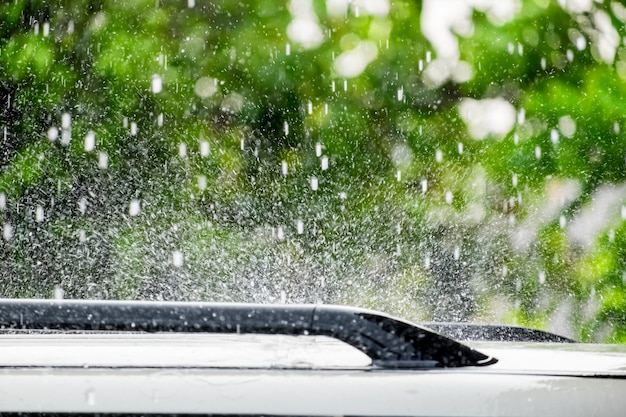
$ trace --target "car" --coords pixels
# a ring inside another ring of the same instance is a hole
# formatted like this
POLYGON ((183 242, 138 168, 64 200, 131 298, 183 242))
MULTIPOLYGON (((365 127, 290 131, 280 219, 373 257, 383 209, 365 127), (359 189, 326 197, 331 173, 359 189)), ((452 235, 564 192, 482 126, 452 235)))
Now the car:
POLYGON ((447 323, 419 325, 375 311, 334 305, 288 305, 221 303, 0 299, 0 412, 43 415, 159 415, 294 416, 621 416, 626 407, 626 346, 583 344, 552 334, 524 328, 447 323), (463 343, 443 333, 466 339, 463 343))

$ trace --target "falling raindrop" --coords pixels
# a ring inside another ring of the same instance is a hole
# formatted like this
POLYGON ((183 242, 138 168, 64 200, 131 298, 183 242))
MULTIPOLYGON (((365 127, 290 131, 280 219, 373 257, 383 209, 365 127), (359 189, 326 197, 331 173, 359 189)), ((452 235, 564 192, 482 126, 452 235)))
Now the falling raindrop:
POLYGON ((427 192, 428 188, 428 181, 426 179, 422 179, 420 182, 422 193, 423 194, 425 194, 427 192))
POLYGON ((464 148, 464 146, 462 142, 459 142, 457 146, 458 152, 460 155, 463 154, 464 148))
POLYGON ((283 177, 288 175, 288 163, 286 161, 282 161, 281 164, 281 169, 283 177))
POLYGON ((396 176, 397 181, 401 181, 401 172, 402 171, 398 170, 397 169, 396 176))
POLYGON ((441 163, 443 159, 443 153, 442 151, 438 149, 435 154, 435 159, 437 163, 441 163))
POLYGON ((37 206, 36 210, 35 211, 35 216, 36 222, 42 222, 44 219, 44 210, 42 206, 37 206))
POLYGON ((552 129, 550 133, 550 139, 553 144, 557 144, 559 141, 559 135, 557 130, 556 129, 552 129))
POLYGON ((4 210, 6 207, 6 194, 2 193, 0 193, 0 210, 4 210))
POLYGON ((285 52, 287 56, 290 56, 291 52, 291 48, 289 43, 287 43, 285 48, 285 52))
POLYGON ((69 129, 71 126, 71 115, 68 113, 63 113, 62 118, 62 128, 65 129, 69 129))
POLYGON ((334 93, 336 90, 336 85, 335 81, 332 81, 331 84, 331 91, 334 93))
POLYGON ((447 204, 451 204, 453 200, 453 193, 450 191, 446 191, 445 194, 445 201, 447 204))
POLYGON ((296 227, 298 235, 299 234, 303 234, 304 232, 304 223, 302 220, 298 219, 296 223, 296 227))
POLYGON ((403 101, 404 97, 404 93, 403 86, 401 86, 397 91, 397 100, 399 101, 403 101))
MULTIPOLYGON (((626 219, 626 206, 622 206, 621 209, 621 217, 622 219, 626 219)), ((2 206, 0 203, 0 208, 2 208, 2 206)))
POLYGON ((460 258, 460 248, 457 246, 455 246, 453 256, 455 258, 453 259, 458 261, 460 258))
POLYGON ((313 105, 311 101, 308 101, 307 107, 307 111, 310 116, 313 112, 313 105))
POLYGON ((424 259, 424 267, 425 269, 429 269, 431 265, 431 260, 430 256, 426 255, 424 259))
POLYGON ((343 82, 344 90, 345 91, 349 90, 348 89, 348 82, 346 78, 343 82))
POLYGON ((513 174, 512 177, 512 185, 515 189, 517 187, 518 183, 518 176, 517 174, 513 174))
POLYGON ((84 147, 86 152, 90 152, 94 150, 95 146, 95 132, 91 131, 89 131, 85 137, 84 143, 84 147))
POLYGON ((182 267, 184 262, 184 257, 183 253, 179 250, 175 250, 172 254, 172 264, 176 267, 182 267))
POLYGON ((545 284, 546 276, 544 271, 540 271, 538 275, 539 284, 541 285, 545 284))
POLYGON ((540 159, 542 155, 542 152, 541 147, 537 146, 535 148, 535 155, 536 159, 540 159))
POLYGON ((100 152, 98 155, 98 167, 101 169, 107 169, 108 167, 108 154, 105 152, 100 152))
POLYGON ((88 203, 86 198, 84 197, 83 197, 78 201, 78 205, 79 211, 81 214, 85 214, 87 209, 87 205, 88 203))
POLYGON ((311 177, 310 181, 311 189, 314 191, 318 190, 318 178, 316 177, 311 177))
POLYGON ((206 176, 202 175, 199 175, 197 178, 197 184, 199 189, 201 190, 205 190, 207 187, 207 180, 206 176))
POLYGON ((565 216, 564 215, 560 215, 559 220, 559 224, 560 228, 564 228, 566 226, 567 222, 567 220, 565 216))
POLYGON ((284 240, 285 238, 284 229, 282 226, 278 226, 277 231, 277 232, 276 236, 278 240, 284 240))
POLYGON ((155 74, 152 76, 151 83, 151 89, 154 94, 157 94, 161 92, 163 87, 161 75, 155 74))
POLYGON ((134 217, 140 214, 141 209, 140 205, 140 201, 136 199, 132 199, 129 205, 129 215, 134 217))
POLYGON ((57 127, 50 127, 47 132, 48 139, 51 141, 55 141, 58 137, 59 133, 59 131, 57 127))
POLYGON ((285 136, 288 136, 289 134, 289 125, 287 121, 285 121, 284 124, 284 132, 285 136))
POLYGON ((206 141, 200 141, 200 144, 199 149, 201 157, 206 157, 209 155, 210 151, 210 146, 208 142, 206 141))
POLYGON ((545 57, 542 57, 540 61, 540 65, 543 71, 544 70, 546 69, 546 63, 547 65, 545 57))
POLYGON ((322 153, 322 144, 318 142, 317 142, 315 146, 315 152, 317 157, 321 157, 322 153))
POLYGON ((327 156, 322 156, 321 161, 321 169, 323 170, 327 170, 329 166, 329 160, 327 156))
POLYGON ((3 237, 5 241, 8 241, 12 239, 14 231, 13 226, 9 223, 5 223, 3 226, 3 237))
POLYGON ((187 146, 185 143, 181 142, 180 144, 179 142, 179 155, 181 158, 185 158, 187 155, 187 146))
POLYGON ((618 122, 614 122, 613 129, 615 134, 619 134, 621 129, 620 130, 620 126, 618 122))
POLYGON ((187 5, 188 3, 188 8, 194 8, 195 6, 195 0, 188 0, 187 5))
POLYGON ((157 118, 157 126, 159 127, 163 127, 164 121, 164 114, 162 113, 160 113, 157 118))
POLYGON ((137 124, 136 122, 131 122, 130 125, 130 133, 132 136, 136 136, 138 131, 137 124))
POLYGON ((54 299, 59 300, 65 299, 64 298, 64 291, 62 287, 58 286, 56 286, 54 290, 54 299))

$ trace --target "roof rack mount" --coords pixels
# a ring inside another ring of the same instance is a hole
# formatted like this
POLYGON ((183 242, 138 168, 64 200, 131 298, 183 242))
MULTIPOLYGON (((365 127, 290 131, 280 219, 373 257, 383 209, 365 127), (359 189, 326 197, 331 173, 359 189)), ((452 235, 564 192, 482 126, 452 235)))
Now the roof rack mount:
POLYGON ((496 360, 454 340, 417 325, 384 314, 369 310, 328 305, 276 305, 229 303, 145 302, 138 301, 46 300, 0 299, 0 329, 39 329, 67 331, 98 331, 194 332, 304 335, 324 335, 343 341, 369 356, 374 366, 385 368, 416 368, 481 366, 493 364, 496 360))

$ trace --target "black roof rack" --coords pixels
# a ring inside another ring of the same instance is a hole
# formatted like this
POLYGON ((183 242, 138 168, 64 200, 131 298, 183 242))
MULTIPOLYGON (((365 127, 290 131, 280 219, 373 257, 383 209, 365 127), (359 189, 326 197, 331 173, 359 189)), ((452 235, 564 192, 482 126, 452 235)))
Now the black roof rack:
POLYGON ((0 329, 19 329, 73 331, 99 331, 190 332, 306 335, 324 335, 340 340, 358 349, 370 357, 374 366, 385 368, 415 368, 481 366, 496 363, 496 359, 483 354, 454 340, 417 325, 373 311, 328 305, 280 305, 215 303, 150 302, 4 299, 0 301, 0 329))

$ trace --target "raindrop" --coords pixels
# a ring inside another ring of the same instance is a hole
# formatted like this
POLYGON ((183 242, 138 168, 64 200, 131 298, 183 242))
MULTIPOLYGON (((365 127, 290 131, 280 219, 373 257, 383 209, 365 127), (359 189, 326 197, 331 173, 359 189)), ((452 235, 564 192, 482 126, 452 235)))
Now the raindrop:
POLYGON ((512 185, 515 189, 517 187, 518 183, 518 176, 517 174, 513 174, 512 177, 512 185))
POLYGON ((429 269, 431 265, 431 260, 430 256, 427 255, 424 259, 424 267, 425 269, 429 269))
POLYGON ((447 204, 451 204, 453 200, 453 193, 450 191, 446 191, 445 194, 445 201, 447 204))
POLYGON ((310 181, 311 189, 314 191, 318 190, 318 181, 317 177, 311 177, 310 181))
POLYGON ((86 402, 88 406, 94 406, 96 403, 95 394, 94 390, 90 389, 88 391, 87 389, 85 396, 86 402))
POLYGON ((513 136, 513 141, 516 146, 519 142, 519 136, 516 132, 513 136))
POLYGON ((518 125, 523 125, 525 122, 525 109, 523 108, 519 110, 517 116, 517 121, 518 125))
POLYGON ((347 91, 348 87, 348 82, 346 78, 343 82, 344 90, 345 91, 347 91))
POLYGON ((587 42, 586 41, 585 37, 581 35, 581 36, 578 37, 575 42, 576 48, 580 51, 584 50, 586 47, 587 42))
POLYGON ((62 116, 62 128, 65 129, 69 129, 71 126, 71 115, 68 113, 64 113, 62 116))
POLYGON ((321 157, 322 153, 322 144, 318 142, 317 142, 315 146, 315 152, 317 157, 321 157))
POLYGON ((95 132, 91 131, 89 131, 85 137, 84 143, 84 147, 86 152, 90 152, 94 150, 95 146, 95 132))
POLYGON ((324 114, 327 115, 329 110, 328 104, 326 102, 324 105, 324 114))
POLYGON ((172 254, 172 262, 175 267, 182 267, 184 262, 184 257, 182 252, 178 250, 174 250, 172 254))
POLYGON ((566 57, 569 62, 573 62, 574 58, 574 54, 572 50, 568 49, 566 52, 566 57))
POLYGON ((100 152, 98 155, 98 167, 101 169, 107 169, 108 167, 108 154, 105 152, 100 152))
POLYGON ((307 107, 307 111, 310 116, 313 112, 313 105, 311 101, 308 101, 307 107))
POLYGON ((559 135, 557 130, 556 129, 552 129, 550 133, 550 139, 553 144, 557 144, 559 141, 559 135))
POLYGON ((281 169, 283 177, 288 175, 288 163, 286 161, 282 161, 281 164, 281 169))
POLYGON ((397 170, 396 177, 397 181, 401 181, 401 171, 399 170, 397 170))
POLYGON ((537 146, 535 148, 535 155, 536 159, 540 159, 542 155, 542 152, 541 147, 537 146))
POLYGON ((303 234, 304 232, 304 223, 301 219, 297 220, 296 225, 297 233, 299 234, 303 234))
POLYGON ((334 93, 336 90, 336 85, 335 81, 332 81, 331 84, 331 91, 334 93))
POLYGON ((3 226, 3 236, 4 240, 8 241, 12 239, 14 232, 13 226, 9 223, 5 223, 3 226))
POLYGON ((508 274, 508 269, 507 265, 503 265, 501 270, 502 276, 506 277, 508 274))
POLYGON ((206 157, 209 155, 210 151, 210 146, 208 142, 206 141, 200 141, 200 146, 199 148, 200 154, 202 157, 206 157))
POLYGON ((457 146, 458 150, 458 152, 460 155, 463 154, 464 148, 464 146, 462 142, 459 142, 457 146))
POLYGON ((45 37, 49 36, 50 30, 50 23, 48 22, 44 22, 43 25, 43 36, 45 37))
POLYGON ((403 101, 404 97, 404 93, 403 86, 397 90, 397 100, 399 101, 403 101))
POLYGON ((278 226, 277 231, 277 239, 280 240, 284 240, 285 236, 284 232, 284 228, 282 226, 278 226))
MULTIPOLYGON (((622 219, 626 219, 626 206, 622 206, 621 209, 621 217, 622 219)), ((3 195, 0 195, 0 208, 3 208, 3 205, 1 199, 3 195)))
POLYGON ((524 55, 523 54, 524 50, 523 44, 519 43, 518 42, 517 51, 520 56, 524 55))
POLYGON ((284 290, 281 290, 280 293, 280 302, 281 304, 285 304, 287 300, 286 293, 284 290))
POLYGON ((441 163, 443 159, 443 153, 440 149, 436 150, 435 158, 436 162, 441 163))
POLYGON ((458 261, 460 258, 460 248, 457 246, 455 246, 453 256, 455 258, 453 259, 458 261))
POLYGON ((125 129, 128 128, 128 117, 123 117, 122 122, 123 122, 123 126, 125 129))
POLYGON ((545 284, 546 276, 544 271, 540 271, 538 275, 539 284, 541 285, 545 284))
POLYGON ((179 142, 179 155, 181 158, 185 158, 187 155, 187 146, 185 143, 181 142, 180 144, 179 142))
POLYGON ((163 87, 161 75, 154 74, 152 77, 151 82, 151 87, 153 94, 157 94, 161 92, 163 87))
POLYGON ((428 188, 428 183, 426 179, 424 179, 420 181, 422 193, 425 194, 427 192, 428 188))
POLYGON ((341 200, 343 200, 347 199, 347 193, 345 192, 339 192, 339 194, 338 195, 341 200))
POLYGON ((141 210, 140 203, 140 201, 136 199, 132 199, 129 205, 129 215, 133 217, 139 215, 141 210))
POLYGON ((615 122, 613 126, 613 129, 615 134, 619 134, 620 132, 620 126, 618 122, 615 122))
POLYGON ((137 126, 136 122, 131 122, 130 125, 130 132, 132 136, 136 136, 137 134, 137 126))
POLYGON ((424 61, 420 59, 418 62, 418 71, 423 71, 424 67, 424 61))
POLYGON ((509 54, 513 54, 515 50, 515 45, 513 43, 509 42, 507 46, 507 49, 509 54))
POLYGON ((207 187, 207 180, 206 176, 202 175, 199 175, 197 178, 197 184, 199 189, 201 190, 205 190, 207 187))
POLYGON ((59 132, 58 128, 54 127, 50 127, 47 132, 48 139, 51 141, 55 141, 58 138, 59 132))
POLYGON ((188 8, 194 8, 195 6, 195 0, 188 0, 187 5, 188 3, 188 8))
POLYGON ((2 193, 0 193, 0 210, 4 210, 6 207, 6 194, 2 193))
POLYGON ((162 127, 164 123, 164 117, 163 113, 160 113, 157 118, 157 125, 158 127, 162 127))
POLYGON ((540 65, 543 71, 544 70, 546 69, 546 60, 543 56, 540 61, 540 65))
POLYGON ((42 222, 44 219, 44 210, 42 206, 37 206, 36 210, 35 211, 35 216, 36 222, 42 222))
POLYGON ((560 228, 564 228, 566 226, 567 222, 567 220, 565 216, 564 215, 560 215, 559 220, 559 224, 560 228))
POLYGON ((429 63, 430 63, 432 58, 431 53, 431 51, 427 51, 425 57, 426 62, 429 63))
POLYGON ((285 48, 285 52, 287 56, 290 56, 291 52, 291 48, 289 43, 287 43, 285 48))
POLYGON ((80 243, 84 243, 87 239, 86 232, 84 230, 80 230, 79 233, 79 241, 80 243))
POLYGON ((241 138, 240 141, 240 150, 245 150, 245 138, 241 138))
POLYGON ((518 277, 515 281, 515 286, 516 292, 517 292, 521 291, 522 287, 522 282, 518 277))
POLYGON ((329 160, 327 156, 322 156, 321 161, 321 169, 323 170, 327 170, 329 166, 329 160))
POLYGON ((611 228, 608 232, 608 239, 611 243, 615 241, 615 230, 611 228))
POLYGON ((285 136, 288 136, 289 134, 289 125, 287 121, 285 121, 284 124, 284 132, 285 136))
POLYGON ((60 286, 56 286, 54 290, 54 299, 59 300, 60 300, 64 299, 64 290, 60 286))
POLYGON ((78 201, 78 207, 81 214, 85 214, 87 207, 87 199, 84 197, 78 201))

